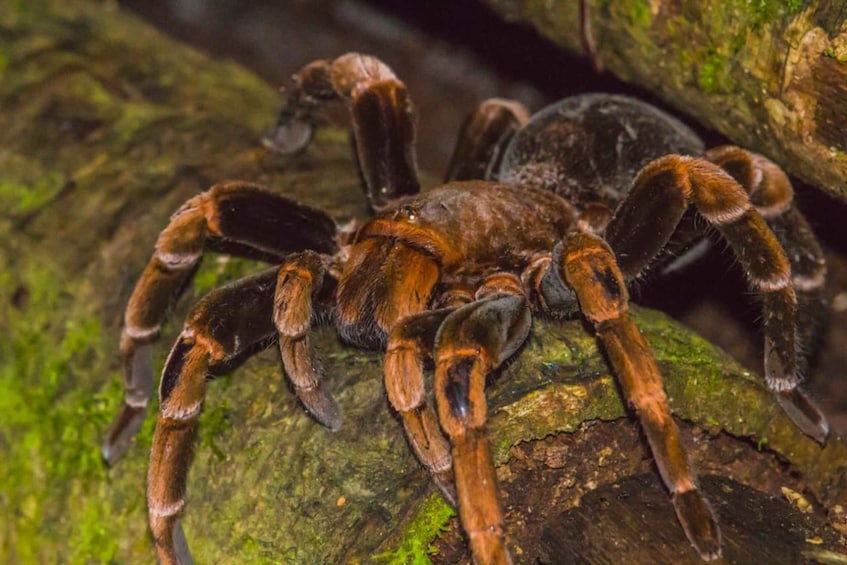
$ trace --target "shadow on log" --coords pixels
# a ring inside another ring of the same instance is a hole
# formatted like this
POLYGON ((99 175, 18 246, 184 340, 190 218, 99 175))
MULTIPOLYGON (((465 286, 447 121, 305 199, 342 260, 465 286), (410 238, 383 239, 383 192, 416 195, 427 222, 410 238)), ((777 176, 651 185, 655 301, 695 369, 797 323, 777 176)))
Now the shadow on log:
MULTIPOLYGON (((257 181, 344 218, 360 214, 364 205, 345 133, 323 130, 305 153, 291 159, 268 155, 259 142, 262 129, 272 125, 280 102, 273 88, 233 65, 213 61, 166 38, 109 4, 55 1, 9 5, 0 15, 0 108, 5 120, 0 136, 0 476, 0 562, 152 562, 153 551, 146 527, 144 484, 153 418, 149 418, 126 459, 109 471, 100 462, 99 445, 121 398, 117 348, 122 308, 169 214, 183 201, 220 179, 239 178, 257 181)), ((342 430, 332 435, 307 417, 288 388, 274 351, 264 352, 210 386, 189 486, 185 526, 198 562, 408 562, 416 558, 444 562, 464 559, 466 547, 455 521, 412 456, 386 402, 381 381, 381 355, 344 348, 328 329, 319 335, 319 348, 345 419, 342 430)), ((604 559, 613 555, 605 539, 632 552, 652 551, 653 543, 668 547, 664 554, 685 558, 691 554, 657 479, 636 425, 626 414, 604 361, 581 323, 538 323, 523 352, 491 389, 491 438, 508 511, 512 547, 519 560, 604 559)), ((635 316, 657 354, 677 416, 683 421, 708 492, 726 525, 727 554, 741 547, 782 548, 791 556, 844 550, 830 521, 843 529, 847 447, 836 437, 823 449, 794 429, 759 381, 706 342, 656 312, 637 310, 635 316), (783 487, 808 498, 812 514, 804 516, 780 494, 783 487), (769 526, 778 514, 791 536, 769 526)), ((160 364, 189 304, 213 286, 257 269, 257 264, 209 256, 192 287, 178 305, 155 350, 160 364)))

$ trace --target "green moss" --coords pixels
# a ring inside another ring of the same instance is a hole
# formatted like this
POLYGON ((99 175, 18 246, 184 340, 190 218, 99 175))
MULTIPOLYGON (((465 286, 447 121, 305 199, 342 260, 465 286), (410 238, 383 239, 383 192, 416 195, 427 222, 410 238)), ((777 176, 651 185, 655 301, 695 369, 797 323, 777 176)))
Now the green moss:
POLYGON ((0 179, 0 209, 12 214, 24 214, 38 209, 51 201, 61 190, 64 185, 64 180, 59 173, 53 172, 36 179, 32 184, 23 184, 13 181, 0 179))
POLYGON ((629 18, 632 23, 639 27, 648 27, 651 25, 652 21, 651 11, 649 3, 645 0, 632 0, 629 4, 629 18))
MULTIPOLYGON (((208 449, 213 453, 218 460, 224 460, 226 456, 217 439, 228 430, 232 427, 229 418, 229 407, 225 398, 217 404, 210 406, 205 406, 200 422, 198 432, 198 442, 201 449, 208 449)), ((227 377, 215 379, 216 388, 224 389, 229 385, 230 379, 228 375, 227 377)))
POLYGON ((72 563, 108 560, 116 552, 117 540, 102 520, 109 503, 97 496, 87 496, 103 486, 105 471, 97 447, 113 408, 108 398, 115 396, 111 386, 99 391, 93 384, 100 380, 93 367, 102 367, 97 352, 103 335, 99 318, 76 309, 61 285, 62 278, 54 266, 30 262, 23 272, 2 278, 2 296, 18 295, 17 307, 6 307, 0 315, 5 327, 0 343, 0 357, 5 361, 0 367, 0 444, 4 445, 5 463, 0 468, 0 496, 11 533, 0 550, 0 562, 40 562, 67 559, 72 563), (43 535, 53 539, 66 539, 73 552, 70 556, 43 555, 40 540, 43 535), (58 493, 74 504, 56 505, 53 498, 58 493))
POLYGON ((124 144, 133 139, 141 129, 152 126, 161 120, 166 119, 170 116, 173 116, 173 112, 156 104, 144 103, 124 103, 121 108, 121 112, 120 116, 115 123, 113 130, 117 136, 120 143, 124 144))
POLYGON ((804 4, 803 0, 743 0, 737 10, 741 12, 750 14, 750 24, 755 27, 769 24, 780 18, 796 13, 803 8, 804 4))
POLYGON ((418 509, 415 515, 403 532, 400 543, 395 551, 374 555, 373 559, 377 562, 393 565, 423 565, 431 563, 430 555, 434 553, 432 543, 447 528, 448 522, 455 514, 454 510, 446 503, 440 495, 432 494, 418 509))
POLYGON ((714 52, 707 52, 697 64, 697 81, 700 88, 704 93, 711 94, 721 92, 729 92, 731 88, 730 67, 727 60, 722 56, 714 52))
POLYGON ((199 297, 218 287, 248 275, 258 273, 264 268, 268 268, 267 264, 260 263, 256 261, 221 255, 211 255, 205 257, 193 279, 194 294, 199 297))

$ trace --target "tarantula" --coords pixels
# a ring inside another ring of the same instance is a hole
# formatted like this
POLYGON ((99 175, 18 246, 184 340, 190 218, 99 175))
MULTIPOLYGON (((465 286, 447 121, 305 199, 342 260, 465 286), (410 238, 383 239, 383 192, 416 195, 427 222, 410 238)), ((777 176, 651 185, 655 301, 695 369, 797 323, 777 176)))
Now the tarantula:
POLYGON ((152 390, 151 347, 169 304, 187 284, 205 248, 215 243, 232 253, 265 257, 279 265, 214 291, 196 304, 168 357, 162 374, 147 488, 149 521, 160 562, 188 562, 191 557, 180 525, 191 449, 209 370, 276 338, 285 370, 301 403, 320 422, 333 431, 341 425, 340 410, 327 390, 309 337, 313 324, 331 320, 344 341, 356 347, 384 349, 387 398, 400 417, 413 450, 446 497, 456 505, 477 563, 509 563, 496 479, 486 435, 486 378, 517 352, 527 338, 533 316, 584 316, 594 329, 627 401, 633 406, 687 537, 703 560, 721 555, 720 526, 698 487, 695 472, 676 425, 653 354, 628 314, 628 283, 646 272, 682 261, 709 226, 728 243, 763 305, 765 380, 797 427, 823 444, 829 431, 823 415, 799 388, 797 351, 810 323, 797 307, 798 300, 815 300, 825 279, 825 262, 813 234, 792 201, 793 191, 785 174, 768 159, 734 146, 705 150, 697 136, 677 120, 642 102, 619 96, 592 94, 565 99, 530 117, 521 104, 496 98, 482 103, 464 124, 444 186, 419 194, 412 105, 403 83, 379 59, 351 52, 332 61, 315 61, 300 70, 269 146, 292 153, 309 143, 316 109, 325 101, 344 100, 352 117, 357 154, 374 217, 356 228, 340 229, 328 215, 244 181, 222 183, 189 200, 171 217, 128 303, 120 344, 126 396, 102 450, 110 465, 123 455, 143 420, 152 390), (426 402, 423 363, 433 360, 435 408, 426 402))

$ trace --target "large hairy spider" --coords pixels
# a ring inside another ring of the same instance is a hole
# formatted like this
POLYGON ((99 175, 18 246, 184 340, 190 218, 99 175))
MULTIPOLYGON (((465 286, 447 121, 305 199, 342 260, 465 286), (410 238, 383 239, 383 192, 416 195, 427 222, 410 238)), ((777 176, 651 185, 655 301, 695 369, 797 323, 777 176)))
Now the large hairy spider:
POLYGON ((401 418, 411 446, 446 497, 456 504, 476 562, 509 563, 496 479, 486 435, 485 379, 523 346, 534 316, 582 316, 592 324, 627 400, 634 407, 683 529, 700 557, 708 560, 721 555, 720 526, 702 493, 673 417, 653 353, 628 314, 627 284, 649 269, 666 269, 702 240, 704 225, 726 240, 763 305, 765 380, 801 431, 823 443, 829 431, 823 415, 799 388, 798 351, 811 323, 796 304, 814 300, 824 283, 825 263, 815 238, 792 201, 793 191, 785 174, 769 160, 734 146, 705 151, 700 140, 678 121, 648 105, 625 97, 595 94, 565 99, 531 117, 519 103, 496 99, 483 102, 465 123, 444 185, 420 195, 415 160, 415 123, 406 87, 385 64, 372 57, 355 53, 309 64, 300 71, 270 145, 291 153, 309 143, 314 110, 323 102, 341 98, 350 108, 360 164, 374 217, 354 229, 339 229, 329 215, 243 181, 219 184, 186 202, 171 218, 128 303, 121 343, 126 389, 124 402, 102 450, 110 464, 123 455, 143 420, 152 390, 151 348, 169 304, 189 280, 205 248, 213 244, 235 254, 266 257, 279 265, 211 292, 194 307, 164 366, 148 478, 149 521, 161 563, 188 562, 191 557, 180 525, 190 454, 210 370, 277 338, 284 368, 300 401, 317 420, 333 431, 341 425, 340 411, 327 390, 309 337, 313 324, 330 321, 349 345, 385 349, 385 383, 389 401, 401 418), (425 401, 424 362, 434 361, 435 408, 425 401))

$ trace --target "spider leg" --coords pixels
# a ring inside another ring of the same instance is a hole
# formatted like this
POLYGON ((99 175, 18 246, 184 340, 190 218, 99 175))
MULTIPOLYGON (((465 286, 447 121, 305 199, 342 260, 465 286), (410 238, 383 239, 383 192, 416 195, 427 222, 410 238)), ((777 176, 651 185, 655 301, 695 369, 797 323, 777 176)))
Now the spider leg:
POLYGON ((745 189, 718 165, 704 159, 670 155, 655 160, 641 169, 627 198, 621 203, 607 229, 607 240, 615 253, 621 270, 628 279, 637 276, 667 243, 689 203, 693 203, 698 211, 727 241, 745 272, 750 285, 761 296, 765 337, 764 370, 766 382, 797 426, 805 433, 822 444, 828 434, 828 426, 821 412, 797 387, 800 380, 796 355, 797 300, 791 277, 791 265, 784 249, 762 216, 751 203, 745 189))
POLYGON ((637 327, 628 316, 628 298, 623 276, 616 263, 612 251, 598 236, 582 233, 574 233, 565 238, 561 266, 562 276, 576 293, 583 314, 593 325, 610 361, 625 397, 635 409, 664 482, 673 495, 673 503, 679 520, 688 538, 704 560, 720 557, 721 537, 716 519, 706 500, 697 487, 693 466, 680 438, 679 429, 673 419, 658 367, 650 349, 637 327))
POLYGON ((159 390, 159 407, 150 458, 147 487, 149 521, 160 563, 192 563, 180 522, 185 504, 186 480, 197 428, 197 422, 205 395, 207 374, 214 367, 246 353, 274 335, 276 330, 268 313, 272 310, 278 269, 271 269, 213 291, 197 304, 187 319, 185 328, 170 352, 164 368, 159 390))
POLYGON ((294 387, 295 393, 306 408, 318 421, 334 432, 342 426, 340 410, 329 392, 323 384, 323 370, 311 345, 308 334, 311 328, 314 315, 312 302, 313 296, 323 288, 325 269, 319 254, 311 251, 290 255, 279 270, 274 302, 274 322, 279 333, 279 346, 284 367, 294 387))
MULTIPOLYGON (((734 146, 723 146, 707 151, 707 158, 722 167, 748 191, 751 203, 765 219, 786 252, 791 266, 792 281, 798 302, 796 326, 798 362, 805 362, 813 348, 823 311, 823 289, 826 278, 826 262, 821 248, 805 217, 793 202, 794 192, 787 175, 774 163, 762 156, 734 146)), ((825 418, 813 401, 794 383, 768 382, 784 410, 806 434, 822 442, 828 430, 825 418)))
POLYGON ((800 343, 800 354, 808 354, 815 340, 823 303, 822 293, 826 279, 827 268, 823 252, 809 224, 794 202, 794 191, 786 174, 774 163, 762 156, 734 146, 723 146, 707 151, 707 158, 722 167, 740 183, 750 195, 751 203, 765 219, 785 250, 791 265, 792 280, 799 305, 797 327, 800 343))
POLYGON ((104 460, 111 466, 123 456, 146 416, 146 408, 153 389, 152 342, 157 338, 161 324, 170 305, 187 285, 206 247, 221 243, 244 255, 281 259, 287 252, 309 249, 330 254, 336 250, 334 221, 322 212, 266 191, 253 184, 242 182, 230 182, 216 185, 207 191, 187 201, 172 217, 169 224, 159 235, 153 256, 148 263, 134 289, 126 309, 120 343, 125 394, 123 405, 111 426, 102 449, 104 460))
POLYGON ((413 106, 406 87, 386 64, 374 57, 357 53, 348 53, 331 61, 319 60, 305 66, 294 77, 295 85, 281 114, 274 133, 266 142, 270 148, 285 153, 297 152, 308 144, 315 121, 313 115, 322 103, 338 99, 347 101, 352 119, 359 163, 365 182, 368 199, 373 209, 380 209, 390 201, 404 195, 415 194, 419 191, 415 145, 415 128, 413 106))
POLYGON ((409 316, 405 318, 394 327, 389 336, 385 360, 385 384, 389 400, 392 406, 401 416, 407 437, 417 457, 430 473, 435 483, 447 501, 455 506, 456 497, 449 444, 444 436, 432 407, 427 405, 423 372, 423 360, 432 357, 436 334, 446 317, 455 311, 456 307, 446 307, 409 316))
POLYGON ((499 167, 503 151, 506 145, 513 135, 525 125, 529 119, 529 112, 521 103, 511 100, 492 98, 482 102, 464 122, 445 177, 445 182, 455 181, 493 178, 499 167))
POLYGON ((514 354, 527 338, 531 323, 530 309, 519 280, 512 275, 492 275, 477 295, 478 300, 459 308, 447 317, 438 332, 436 348, 435 394, 440 422, 451 443, 459 511, 462 525, 470 540, 470 545, 476 562, 489 564, 510 563, 511 559, 505 546, 504 518, 499 499, 496 476, 486 432, 487 408, 484 390, 487 376, 514 354))

